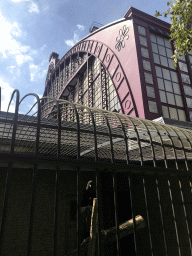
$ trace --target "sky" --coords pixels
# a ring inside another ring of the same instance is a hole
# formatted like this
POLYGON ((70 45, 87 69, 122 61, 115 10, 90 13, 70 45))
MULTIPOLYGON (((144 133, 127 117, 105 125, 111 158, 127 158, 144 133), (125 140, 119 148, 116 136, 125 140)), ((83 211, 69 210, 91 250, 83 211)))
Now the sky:
MULTIPOLYGON (((99 0, 95 1, 89 0, 0 0, 0 75, 1 97, 1 111, 7 111, 8 104, 12 93, 17 88, 20 93, 20 99, 28 93, 35 93, 42 97, 45 85, 45 80, 49 64, 49 57, 52 52, 58 53, 60 58, 76 43, 85 36, 89 34, 89 29, 93 21, 100 23, 104 25, 119 19, 123 18, 129 7, 133 7, 154 16, 156 10, 163 12, 167 10, 167 0, 129 0, 99 0)), ((23 114, 28 112, 35 101, 34 97, 30 96, 25 99, 20 106, 19 112, 23 114)), ((14 112, 15 107, 13 101, 10 107, 9 111, 14 112)), ((170 23, 170 19, 160 18, 164 20, 170 23)))

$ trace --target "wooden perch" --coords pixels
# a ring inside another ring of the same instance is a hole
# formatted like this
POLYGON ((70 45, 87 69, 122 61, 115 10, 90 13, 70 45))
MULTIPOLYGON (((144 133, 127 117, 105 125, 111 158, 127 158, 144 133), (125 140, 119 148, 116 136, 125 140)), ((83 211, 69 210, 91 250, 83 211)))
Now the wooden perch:
MULTIPOLYGON (((107 244, 116 241, 116 231, 115 227, 114 227, 107 230, 102 230, 101 233, 101 243, 103 244, 107 244)), ((120 225, 119 226, 119 231, 120 239, 128 235, 133 233, 134 229, 133 223, 133 219, 131 219, 127 221, 120 225)), ((89 237, 85 239, 80 246, 80 255, 83 256, 87 255, 88 248, 90 240, 90 237, 89 237)), ((142 216, 138 215, 135 218, 136 226, 136 230, 138 230, 145 227, 145 222, 142 216)), ((76 256, 77 254, 77 250, 74 251, 67 255, 69 256, 76 256)))

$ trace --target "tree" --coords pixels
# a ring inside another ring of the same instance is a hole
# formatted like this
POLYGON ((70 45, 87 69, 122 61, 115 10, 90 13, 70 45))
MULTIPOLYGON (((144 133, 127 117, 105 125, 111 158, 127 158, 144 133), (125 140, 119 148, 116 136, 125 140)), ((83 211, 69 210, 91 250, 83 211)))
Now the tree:
MULTIPOLYGON (((175 67, 177 64, 178 60, 178 56, 182 54, 186 54, 186 52, 192 52, 192 0, 175 0, 177 1, 173 1, 167 2, 167 6, 169 6, 169 9, 165 12, 163 13, 164 17, 170 16, 171 20, 171 25, 170 30, 171 32, 170 37, 170 41, 173 40, 174 42, 174 46, 175 48, 173 57, 174 59, 175 67)), ((156 11, 155 17, 158 17, 163 15, 158 11, 156 11)))

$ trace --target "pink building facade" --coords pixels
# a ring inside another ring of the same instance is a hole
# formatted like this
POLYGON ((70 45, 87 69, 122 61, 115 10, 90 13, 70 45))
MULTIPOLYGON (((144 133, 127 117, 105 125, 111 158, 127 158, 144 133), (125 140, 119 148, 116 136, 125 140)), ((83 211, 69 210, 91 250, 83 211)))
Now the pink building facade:
MULTIPOLYGON (((175 67, 171 57, 173 54, 173 47, 172 42, 169 42, 169 24, 156 18, 131 7, 127 12, 123 18, 107 25, 97 29, 81 40, 75 45, 60 59, 58 59, 58 54, 52 53, 50 57, 50 64, 46 80, 44 95, 68 100, 72 102, 79 103, 91 107, 101 108, 112 111, 117 111, 124 114, 151 120, 161 117, 170 118, 182 121, 192 121, 192 87, 191 83, 192 79, 192 53, 189 53, 185 56, 181 56, 177 67, 175 67)), ((52 107, 50 104, 50 112, 52 107)))

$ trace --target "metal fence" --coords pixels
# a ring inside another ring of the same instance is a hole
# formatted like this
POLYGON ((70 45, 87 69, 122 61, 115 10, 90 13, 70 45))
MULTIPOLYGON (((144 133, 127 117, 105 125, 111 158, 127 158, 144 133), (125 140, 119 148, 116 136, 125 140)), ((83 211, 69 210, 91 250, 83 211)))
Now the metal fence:
POLYGON ((0 197, 1 206, 0 255, 128 255, 192 255, 191 244, 192 216, 191 169, 192 149, 191 151, 192 135, 192 130, 160 124, 154 122, 99 109, 90 108, 63 100, 56 100, 50 97, 43 106, 44 100, 33 94, 29 94, 19 100, 19 90, 14 90, 10 103, 15 99, 15 113, 9 113, 9 105, 7 113, 1 111, 0 118, 0 172, 1 176, 0 197), (82 204, 84 188, 89 180, 93 181, 96 199, 94 206, 82 204), (29 112, 24 115, 19 114, 19 105, 30 96, 34 96, 36 101, 29 112), (32 111, 37 104, 37 111, 32 111))

